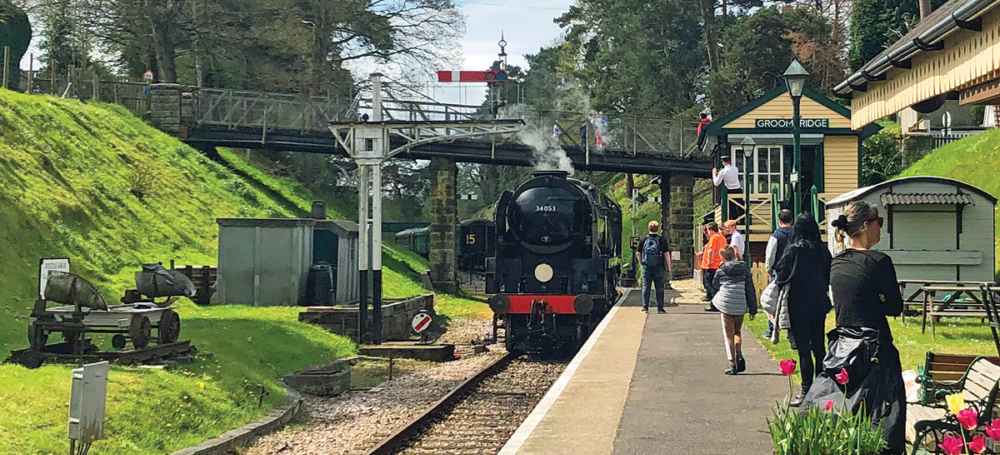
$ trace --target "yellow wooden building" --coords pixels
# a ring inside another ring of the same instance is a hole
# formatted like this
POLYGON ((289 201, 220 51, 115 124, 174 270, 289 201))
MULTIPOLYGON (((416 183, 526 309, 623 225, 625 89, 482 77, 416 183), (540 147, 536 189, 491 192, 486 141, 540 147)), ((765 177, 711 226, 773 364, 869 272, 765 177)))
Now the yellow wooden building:
POLYGON ((943 5, 923 19, 902 38, 866 64, 834 89, 838 96, 851 97, 851 127, 858 131, 878 119, 897 113, 907 107, 923 113, 934 112, 948 99, 959 100, 960 104, 1000 104, 1000 0, 953 0, 943 5))
MULTIPOLYGON (((746 212, 750 215, 751 226, 749 238, 753 257, 763 259, 763 248, 777 224, 776 218, 777 208, 792 208, 792 198, 793 139, 792 130, 793 103, 784 86, 778 87, 709 125, 707 134, 715 139, 717 156, 728 152, 733 158, 733 164, 740 170, 742 185, 749 185, 751 195, 746 212), (747 150, 741 145, 748 135, 756 145, 747 150)), ((801 124, 800 132, 803 205, 804 210, 812 210, 810 197, 815 187, 820 214, 824 214, 823 203, 859 187, 860 151, 862 138, 877 131, 879 127, 874 125, 858 130, 852 129, 850 111, 842 105, 808 88, 803 91, 800 108, 801 124)), ((725 191, 716 191, 715 220, 720 223, 729 217, 726 204, 721 204, 723 197, 742 199, 743 194, 726 196, 725 191)), ((735 219, 743 231, 744 216, 735 219)))

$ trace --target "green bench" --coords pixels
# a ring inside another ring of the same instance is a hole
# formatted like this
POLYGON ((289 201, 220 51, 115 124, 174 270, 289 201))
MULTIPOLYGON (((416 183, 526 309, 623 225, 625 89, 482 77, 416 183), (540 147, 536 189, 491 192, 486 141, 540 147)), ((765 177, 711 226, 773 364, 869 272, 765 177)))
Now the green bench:
POLYGON ((955 377, 955 370, 965 356, 928 353, 928 363, 920 379, 923 391, 920 403, 907 403, 906 428, 906 438, 913 446, 912 454, 916 455, 919 451, 930 450, 934 453, 940 453, 936 448, 947 433, 956 433, 960 428, 953 416, 948 415, 944 397, 951 394, 960 392, 964 394, 966 405, 979 411, 979 425, 983 426, 991 421, 995 413, 996 399, 1000 389, 1000 366, 986 357, 975 357, 964 372, 958 372, 959 377, 953 380, 943 379, 955 377))

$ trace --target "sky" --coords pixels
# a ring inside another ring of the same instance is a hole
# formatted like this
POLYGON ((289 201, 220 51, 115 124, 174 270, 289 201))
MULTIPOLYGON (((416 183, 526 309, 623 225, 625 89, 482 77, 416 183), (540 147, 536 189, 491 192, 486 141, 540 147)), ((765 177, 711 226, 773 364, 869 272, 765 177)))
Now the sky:
MULTIPOLYGON (((562 31, 552 20, 567 11, 575 0, 455 0, 466 19, 466 34, 460 41, 464 57, 462 68, 441 68, 441 70, 486 70, 497 58, 499 50, 498 43, 502 33, 507 42, 508 64, 528 67, 523 55, 537 53, 539 49, 556 41, 562 35, 562 31)), ((432 95, 437 101, 467 104, 479 104, 485 96, 485 86, 481 83, 434 87, 432 95)))

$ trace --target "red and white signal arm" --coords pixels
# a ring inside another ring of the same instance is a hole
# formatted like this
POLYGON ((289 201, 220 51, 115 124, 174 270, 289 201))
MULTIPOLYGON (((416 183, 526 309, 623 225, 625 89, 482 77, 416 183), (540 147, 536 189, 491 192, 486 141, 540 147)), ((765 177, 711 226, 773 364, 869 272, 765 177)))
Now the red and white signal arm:
POLYGON ((420 333, 426 330, 431 325, 432 317, 428 313, 424 312, 420 312, 412 319, 411 326, 415 332, 420 333))
POLYGON ((150 69, 148 69, 143 73, 142 77, 144 82, 151 83, 154 81, 155 76, 154 72, 150 69))
POLYGON ((476 82, 485 83, 504 82, 508 79, 506 72, 501 70, 491 70, 487 71, 438 71, 438 82, 476 82))

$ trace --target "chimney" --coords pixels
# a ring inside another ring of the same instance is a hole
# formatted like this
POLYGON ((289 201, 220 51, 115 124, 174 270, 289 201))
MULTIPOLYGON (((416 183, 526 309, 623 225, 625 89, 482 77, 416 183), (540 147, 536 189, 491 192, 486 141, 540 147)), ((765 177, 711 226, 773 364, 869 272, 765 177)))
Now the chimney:
POLYGON ((920 16, 921 20, 925 18, 932 13, 932 9, 931 0, 918 0, 919 4, 919 8, 920 16))
POLYGON ((326 214, 326 210, 325 201, 313 201, 312 203, 311 218, 319 220, 324 220, 327 218, 326 214))

